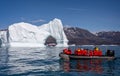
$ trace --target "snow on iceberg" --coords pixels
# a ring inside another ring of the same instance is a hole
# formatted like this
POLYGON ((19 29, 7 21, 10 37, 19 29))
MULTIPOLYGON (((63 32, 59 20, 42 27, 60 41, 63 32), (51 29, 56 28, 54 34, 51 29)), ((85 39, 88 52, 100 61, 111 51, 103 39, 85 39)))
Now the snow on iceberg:
POLYGON ((47 24, 45 24, 41 26, 39 26, 39 29, 42 30, 43 29, 50 33, 49 36, 51 36, 55 38, 57 43, 57 46, 68 46, 67 42, 68 44, 68 40, 65 34, 63 29, 63 25, 61 21, 62 20, 60 20, 56 18, 52 21, 51 21, 47 24))
POLYGON ((60 20, 56 18, 52 21, 51 20, 48 24, 40 25, 42 26, 37 26, 27 23, 22 22, 13 24, 14 25, 10 25, 8 28, 8 31, 4 32, 5 33, 0 32, 0 38, 2 42, 2 45, 7 44, 9 44, 9 46, 14 47, 45 47, 45 45, 44 44, 48 37, 51 36, 55 38, 57 43, 57 45, 55 46, 60 47, 64 47, 68 46, 68 40, 64 32, 63 27, 61 20, 60 20))
POLYGON ((2 46, 4 46, 8 44, 8 37, 7 39, 8 34, 7 30, 3 30, 1 31, 0 32, 0 48, 2 44, 2 46))

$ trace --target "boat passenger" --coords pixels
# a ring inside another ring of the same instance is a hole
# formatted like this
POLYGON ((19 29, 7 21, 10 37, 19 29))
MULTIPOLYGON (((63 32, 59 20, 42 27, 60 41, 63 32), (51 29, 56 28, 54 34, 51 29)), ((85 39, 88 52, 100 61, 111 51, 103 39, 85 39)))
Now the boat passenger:
POLYGON ((68 53, 66 54, 72 54, 72 53, 71 49, 68 49, 68 53))
POLYGON ((75 50, 75 55, 82 55, 82 50, 79 48, 75 50))
POLYGON ((88 52, 85 48, 83 51, 83 56, 87 56, 88 54, 88 52))
POLYGON ((102 56, 102 51, 100 49, 98 52, 98 56, 102 56))
POLYGON ((66 48, 65 48, 63 51, 64 54, 69 54, 67 55, 72 54, 71 50, 66 48))
POLYGON ((93 51, 91 50, 89 50, 89 56, 93 56, 93 51))
POLYGON ((101 56, 102 55, 102 51, 98 49, 100 48, 96 47, 95 47, 93 51, 93 55, 96 56, 101 56))
POLYGON ((76 56, 78 52, 77 49, 75 49, 74 53, 76 56))

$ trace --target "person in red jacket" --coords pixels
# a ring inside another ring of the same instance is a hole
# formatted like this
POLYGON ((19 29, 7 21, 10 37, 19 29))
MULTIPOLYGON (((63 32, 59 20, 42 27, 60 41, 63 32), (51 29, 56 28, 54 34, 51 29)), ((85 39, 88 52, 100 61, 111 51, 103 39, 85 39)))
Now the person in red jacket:
POLYGON ((83 56, 87 56, 88 55, 88 51, 85 49, 83 49, 83 56))
POLYGON ((66 54, 72 54, 72 53, 71 49, 68 49, 68 53, 66 54))
POLYGON ((82 50, 79 48, 78 47, 77 54, 78 55, 83 55, 83 50, 82 50))
POLYGON ((95 46, 93 53, 94 56, 101 56, 102 55, 102 51, 98 49, 100 48, 96 47, 95 46))
POLYGON ((93 51, 93 55, 95 56, 99 56, 98 55, 99 48, 97 47, 95 47, 93 51))
POLYGON ((100 50, 99 49, 98 56, 102 56, 102 51, 100 50))
POLYGON ((74 55, 82 55, 82 51, 79 47, 78 49, 76 49, 74 53, 76 54, 74 55))
POLYGON ((77 49, 75 49, 74 53, 76 56, 78 52, 77 49))
POLYGON ((64 50, 63 48, 63 53, 66 54, 68 49, 66 47, 64 50))
POLYGON ((69 49, 65 48, 63 51, 64 54, 69 54, 67 55, 72 54, 72 51, 69 49))
POLYGON ((89 50, 89 56, 93 56, 93 51, 91 50, 89 50))

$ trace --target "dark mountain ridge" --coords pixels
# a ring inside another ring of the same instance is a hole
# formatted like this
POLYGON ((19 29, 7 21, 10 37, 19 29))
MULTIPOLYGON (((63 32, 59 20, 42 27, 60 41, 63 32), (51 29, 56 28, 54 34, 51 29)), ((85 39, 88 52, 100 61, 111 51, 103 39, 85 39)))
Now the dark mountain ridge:
MULTIPOLYGON (((118 30, 117 32, 113 31, 103 32, 99 32, 95 34, 92 33, 87 30, 76 27, 64 27, 64 31, 69 41, 68 45, 69 44, 84 45, 120 45, 120 33, 118 30)), ((55 39, 51 37, 49 37, 46 42, 46 45, 48 43, 55 42, 55 39)))
POLYGON ((95 34, 98 36, 98 37, 107 41, 110 41, 112 45, 113 44, 117 44, 120 45, 120 31, 106 31, 108 32, 102 31, 104 32, 99 32, 95 34))

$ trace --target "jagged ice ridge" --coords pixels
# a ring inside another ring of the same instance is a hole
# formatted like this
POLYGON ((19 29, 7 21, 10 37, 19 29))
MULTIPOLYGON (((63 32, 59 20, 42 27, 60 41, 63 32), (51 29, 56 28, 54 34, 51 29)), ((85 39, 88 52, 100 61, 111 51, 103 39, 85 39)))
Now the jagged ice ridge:
POLYGON ((48 37, 51 36, 56 39, 57 45, 55 46, 60 47, 64 47, 68 46, 68 40, 65 34, 63 29, 63 25, 60 19, 55 18, 55 19, 51 21, 47 24, 44 24, 40 26, 36 26, 28 23, 22 22, 13 24, 9 26, 7 31, 0 31, 0 39, 2 43, 1 45, 3 46, 18 47, 45 47, 45 45, 44 44, 48 37))

